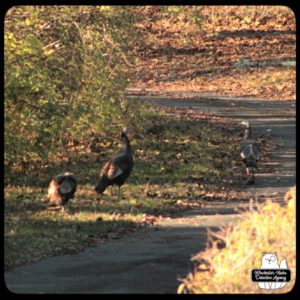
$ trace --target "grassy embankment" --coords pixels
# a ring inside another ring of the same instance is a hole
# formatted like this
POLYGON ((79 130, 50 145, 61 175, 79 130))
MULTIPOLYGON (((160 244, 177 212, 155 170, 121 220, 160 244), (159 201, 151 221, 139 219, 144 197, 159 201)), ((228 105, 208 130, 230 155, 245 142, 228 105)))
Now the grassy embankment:
POLYGON ((292 188, 285 196, 288 205, 283 207, 275 203, 270 200, 263 204, 257 211, 245 213, 242 220, 239 223, 224 229, 220 232, 216 234, 211 233, 210 237, 213 241, 210 246, 203 252, 196 254, 193 259, 196 263, 195 271, 187 275, 178 289, 178 293, 186 292, 191 293, 274 293, 285 293, 291 290, 295 284, 296 258, 296 189, 292 188), (266 290, 258 288, 258 284, 251 281, 251 270, 260 268, 263 253, 274 253, 276 251, 279 265, 282 259, 286 259, 288 267, 291 271, 291 281, 284 288, 276 290, 266 290))

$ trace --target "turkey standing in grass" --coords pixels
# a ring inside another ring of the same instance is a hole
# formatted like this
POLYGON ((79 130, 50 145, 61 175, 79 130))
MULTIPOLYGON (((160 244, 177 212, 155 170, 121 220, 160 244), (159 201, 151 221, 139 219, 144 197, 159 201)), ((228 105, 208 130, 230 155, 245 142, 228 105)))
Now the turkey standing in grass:
POLYGON ((241 124, 246 126, 245 131, 244 137, 241 143, 241 145, 240 156, 246 168, 247 175, 248 177, 247 184, 252 184, 255 182, 254 175, 254 169, 257 169, 257 162, 260 158, 260 150, 257 143, 256 142, 251 136, 251 130, 250 126, 249 121, 243 121, 241 124))
POLYGON ((95 188, 95 191, 100 194, 102 194, 108 186, 118 185, 118 198, 120 198, 120 188, 125 182, 128 178, 133 168, 133 159, 131 147, 127 134, 132 130, 128 128, 124 128, 121 134, 122 146, 111 158, 103 167, 100 173, 100 178, 95 188))
POLYGON ((73 198, 75 191, 76 193, 77 182, 73 174, 74 173, 66 172, 64 174, 60 174, 54 177, 51 181, 48 188, 48 197, 50 200, 50 207, 53 206, 62 206, 62 210, 63 212, 65 208, 65 204, 69 201, 69 199, 73 198))

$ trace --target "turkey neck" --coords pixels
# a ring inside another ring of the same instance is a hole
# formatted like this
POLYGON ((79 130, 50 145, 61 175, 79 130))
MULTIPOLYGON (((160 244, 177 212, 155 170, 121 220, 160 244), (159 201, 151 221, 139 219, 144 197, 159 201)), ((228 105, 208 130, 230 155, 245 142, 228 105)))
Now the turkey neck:
POLYGON ((123 143, 123 146, 126 152, 131 153, 131 146, 128 138, 126 134, 122 132, 121 138, 123 143))
POLYGON ((251 131, 250 126, 248 127, 246 127, 244 135, 244 139, 246 139, 250 138, 251 134, 251 131))

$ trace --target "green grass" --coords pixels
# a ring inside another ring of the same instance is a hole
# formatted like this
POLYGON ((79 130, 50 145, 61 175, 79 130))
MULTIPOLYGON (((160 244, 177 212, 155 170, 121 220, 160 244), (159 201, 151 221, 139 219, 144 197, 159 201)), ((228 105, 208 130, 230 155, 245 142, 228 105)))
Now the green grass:
POLYGON ((148 118, 142 130, 131 138, 135 164, 132 174, 128 181, 122 188, 122 199, 110 195, 110 188, 101 196, 96 196, 93 191, 100 169, 109 157, 117 148, 117 142, 107 143, 99 155, 98 162, 95 162, 95 154, 91 153, 84 155, 73 153, 73 159, 68 162, 62 159, 32 174, 15 174, 15 183, 5 187, 5 269, 11 269, 17 266, 46 256, 73 252, 111 238, 116 238, 125 232, 148 224, 147 216, 167 215, 188 208, 177 203, 196 201, 203 201, 203 195, 214 186, 217 191, 222 185, 229 189, 240 182, 244 171, 239 161, 238 154, 241 128, 232 123, 217 122, 212 119, 201 119, 201 115, 196 113, 188 117, 182 112, 175 110, 171 112, 161 112, 148 118), (46 209, 48 204, 46 196, 48 183, 51 176, 65 170, 69 170, 75 173, 79 183, 75 198, 70 200, 69 206, 70 214, 46 209))

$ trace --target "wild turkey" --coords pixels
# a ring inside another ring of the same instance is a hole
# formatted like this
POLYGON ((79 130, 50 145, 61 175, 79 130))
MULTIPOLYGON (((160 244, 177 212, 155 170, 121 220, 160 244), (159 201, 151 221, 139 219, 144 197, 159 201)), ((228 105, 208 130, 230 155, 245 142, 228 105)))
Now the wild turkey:
POLYGON ((48 198, 50 199, 50 203, 49 207, 56 206, 61 206, 63 212, 65 208, 65 204, 73 197, 77 187, 77 181, 74 176, 74 174, 69 172, 65 172, 65 173, 55 176, 51 181, 48 188, 48 198))
POLYGON ((121 135, 122 146, 111 158, 103 167, 100 173, 100 178, 95 188, 95 190, 98 194, 102 194, 108 186, 118 185, 118 198, 120 198, 120 188, 125 182, 128 178, 133 168, 133 159, 131 146, 127 134, 132 130, 128 128, 123 128, 121 135))
POLYGON ((244 137, 241 143, 240 154, 240 156, 246 168, 247 176, 248 176, 247 183, 248 184, 252 184, 255 182, 254 175, 254 169, 257 169, 257 162, 260 158, 260 150, 258 145, 251 135, 251 130, 250 126, 249 121, 243 121, 241 124, 246 126, 245 130, 244 137))

